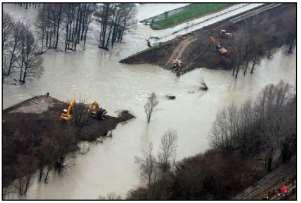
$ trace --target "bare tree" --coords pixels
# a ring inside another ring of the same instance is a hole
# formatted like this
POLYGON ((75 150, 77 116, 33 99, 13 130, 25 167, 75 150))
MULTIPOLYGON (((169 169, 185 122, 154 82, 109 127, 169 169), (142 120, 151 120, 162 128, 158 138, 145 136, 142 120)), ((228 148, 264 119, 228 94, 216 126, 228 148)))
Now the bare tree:
POLYGON ((94 4, 88 3, 68 3, 64 5, 64 13, 65 19, 64 17, 65 31, 65 51, 69 50, 76 51, 77 45, 81 42, 79 41, 83 41, 85 46, 87 32, 88 30, 88 26, 91 21, 91 17, 92 13, 94 10, 94 4))
POLYGON ((20 71, 19 80, 20 82, 25 83, 25 80, 28 73, 28 71, 36 62, 36 45, 35 40, 33 34, 26 25, 24 28, 21 35, 21 43, 20 50, 21 48, 21 53, 19 57, 18 63, 18 67, 20 71))
POLYGON ((259 22, 252 20, 247 24, 242 24, 238 31, 234 35, 231 45, 231 51, 230 56, 232 68, 232 74, 236 79, 240 71, 242 71, 244 76, 246 75, 249 69, 251 74, 253 73, 256 65, 259 64, 260 58, 268 53, 264 46, 266 42, 264 40, 271 37, 266 36, 266 32, 260 32, 256 30, 259 22), (252 33, 257 32, 257 35, 252 33))
POLYGON ((4 40, 3 47, 4 57, 3 72, 5 76, 9 76, 12 71, 19 72, 19 82, 25 83, 26 78, 28 74, 30 68, 34 66, 37 61, 36 52, 36 45, 34 36, 29 27, 20 21, 14 23, 11 18, 7 14, 5 15, 4 40))
POLYGON ((136 161, 140 166, 140 174, 142 178, 146 179, 147 183, 148 187, 149 186, 153 183, 154 183, 158 176, 157 165, 157 161, 154 155, 153 154, 153 147, 152 143, 150 143, 147 148, 145 152, 144 150, 144 154, 143 158, 135 157, 136 161))
POLYGON ((290 92, 290 86, 283 82, 276 85, 267 85, 254 102, 249 101, 239 108, 233 105, 226 108, 218 114, 212 130, 212 141, 213 147, 221 150, 228 151, 239 150, 243 156, 251 156, 257 153, 262 152, 267 154, 267 159, 271 159, 276 149, 280 149, 282 144, 290 140, 289 142, 294 143, 295 137, 294 133, 295 123, 294 121, 296 113, 294 109, 291 105, 294 101, 292 94, 290 92))
POLYGON ((148 97, 147 102, 144 107, 146 115, 147 121, 149 123, 153 112, 155 107, 158 105, 159 101, 158 101, 155 93, 154 92, 148 97))
POLYGON ((11 41, 13 37, 14 23, 11 17, 11 16, 6 13, 3 13, 2 26, 2 36, 3 48, 2 46, 3 54, 3 60, 2 71, 3 75, 9 75, 10 71, 6 71, 10 55, 10 51, 9 49, 10 45, 10 41, 11 41))
POLYGON ((12 29, 13 35, 11 40, 9 43, 8 51, 10 55, 10 57, 7 70, 6 75, 10 75, 12 69, 15 64, 18 60, 17 56, 20 54, 20 46, 22 33, 25 28, 24 24, 20 21, 13 24, 13 31, 12 29))
POLYGON ((58 46, 60 29, 62 21, 63 15, 63 10, 64 6, 61 4, 51 3, 47 3, 42 5, 42 7, 39 11, 36 26, 38 29, 39 38, 41 41, 41 50, 43 53, 44 47, 46 48, 51 48, 56 49, 58 46))
POLYGON ((297 31, 297 21, 296 16, 297 18, 296 11, 295 9, 293 12, 292 10, 291 16, 286 17, 282 27, 282 29, 286 31, 286 35, 284 41, 283 39, 284 43, 288 46, 288 53, 292 53, 293 51, 293 49, 296 45, 297 31))
POLYGON ((160 151, 158 155, 158 159, 161 170, 164 172, 168 171, 171 167, 171 166, 175 159, 176 147, 177 149, 176 143, 177 139, 177 135, 176 131, 169 130, 162 136, 161 140, 160 151))
POLYGON ((242 26, 242 27, 236 34, 235 32, 235 36, 233 39, 232 45, 233 45, 231 54, 230 56, 232 64, 232 74, 236 79, 238 76, 238 74, 240 70, 245 70, 248 68, 251 54, 250 50, 251 48, 251 44, 250 42, 252 38, 251 34, 250 34, 246 28, 246 26, 242 26))
POLYGON ((102 7, 101 6, 100 11, 96 12, 94 15, 100 18, 101 25, 101 28, 99 40, 99 48, 101 48, 107 50, 109 49, 109 46, 113 47, 114 43, 117 42, 121 42, 125 30, 126 30, 128 23, 133 16, 135 10, 134 9, 134 4, 130 3, 104 3, 102 7))
POLYGON ((4 49, 7 45, 7 42, 9 38, 12 33, 14 25, 13 26, 13 21, 10 15, 4 12, 3 14, 2 23, 2 38, 4 49))
POLYGON ((27 155, 19 155, 17 159, 17 162, 19 162, 18 166, 17 171, 16 171, 18 175, 17 177, 21 177, 17 179, 15 185, 18 191, 19 195, 23 196, 24 195, 26 194, 28 190, 31 183, 32 177, 32 175, 34 172, 36 162, 34 161, 33 160, 31 156, 27 155))

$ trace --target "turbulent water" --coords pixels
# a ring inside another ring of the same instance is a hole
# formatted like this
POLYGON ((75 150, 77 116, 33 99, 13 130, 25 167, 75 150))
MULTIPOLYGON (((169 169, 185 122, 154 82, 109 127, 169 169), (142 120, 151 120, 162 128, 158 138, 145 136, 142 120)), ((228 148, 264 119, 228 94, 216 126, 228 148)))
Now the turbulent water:
POLYGON ((34 78, 23 86, 17 86, 4 84, 3 91, 3 104, 4 108, 8 107, 33 96, 49 92, 51 96, 66 101, 73 97, 85 99, 88 103, 96 99, 111 115, 121 109, 127 109, 137 117, 123 125, 119 125, 113 132, 113 138, 106 138, 102 144, 90 144, 90 151, 84 155, 78 155, 67 160, 70 165, 62 176, 51 175, 48 184, 41 184, 34 180, 26 197, 31 199, 35 198, 52 199, 93 199, 113 193, 124 197, 129 190, 133 189, 141 184, 138 167, 135 161, 135 156, 141 156, 148 143, 153 142, 155 154, 158 149, 161 137, 167 130, 172 129, 176 130, 178 134, 177 160, 202 152, 209 148, 210 141, 208 137, 213 122, 218 111, 225 106, 232 103, 239 104, 250 98, 254 98, 265 85, 283 80, 295 86, 296 80, 296 54, 286 55, 283 50, 278 50, 271 59, 263 59, 253 75, 242 76, 237 80, 233 79, 230 71, 210 70, 204 68, 196 69, 178 78, 174 74, 159 67, 148 65, 127 65, 117 63, 121 58, 146 46, 144 36, 151 35, 148 28, 142 25, 138 25, 127 33, 124 42, 109 52, 98 49, 96 45, 92 43, 88 44, 86 50, 72 53, 49 51, 43 55, 43 72, 39 78, 34 78), (147 96, 154 91, 159 97, 159 104, 152 117, 150 124, 146 124, 144 106, 147 96), (198 91, 198 87, 203 78, 209 87, 207 92, 198 91), (164 97, 168 94, 176 96, 176 100, 168 100, 164 97))

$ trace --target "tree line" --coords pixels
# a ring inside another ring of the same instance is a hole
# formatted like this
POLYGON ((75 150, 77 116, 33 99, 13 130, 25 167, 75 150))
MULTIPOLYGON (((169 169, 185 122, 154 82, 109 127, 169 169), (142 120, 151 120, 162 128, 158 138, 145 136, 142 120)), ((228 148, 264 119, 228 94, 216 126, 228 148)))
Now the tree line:
POLYGON ((51 115, 48 113, 42 113, 41 115, 33 114, 17 114, 5 115, 6 122, 3 125, 3 183, 3 195, 16 194, 22 197, 26 194, 34 179, 34 175, 37 171, 37 178, 39 182, 47 183, 51 171, 60 173, 63 166, 64 158, 66 153, 77 150, 77 130, 56 120, 51 119, 51 115), (16 122, 22 122, 22 125, 16 130, 16 122), (48 120, 44 118, 48 116, 48 120))
POLYGON ((248 20, 238 23, 238 27, 233 35, 234 36, 224 42, 228 45, 230 51, 229 58, 230 62, 229 64, 232 69, 232 75, 237 79, 239 72, 243 72, 244 77, 248 72, 252 74, 259 63, 261 58, 266 57, 271 58, 273 53, 276 49, 274 48, 286 47, 288 53, 292 53, 296 43, 297 32, 296 31, 296 13, 292 12, 288 12, 281 14, 283 15, 282 19, 273 22, 274 19, 264 17, 260 18, 251 18, 248 20))
POLYGON ((37 48, 37 44, 33 33, 27 25, 20 21, 15 21, 7 14, 3 12, 3 19, 2 23, 3 27, 3 61, 2 72, 4 76, 8 76, 14 74, 18 79, 21 83, 25 83, 25 80, 30 68, 37 62, 36 53, 37 48))
POLYGON ((267 85, 254 102, 248 101, 242 106, 239 108, 234 105, 230 106, 219 113, 213 126, 212 135, 212 144, 213 148, 226 152, 238 151, 245 158, 252 157, 263 152, 267 160, 266 161, 270 160, 266 170, 271 171, 271 161, 276 153, 280 151, 284 162, 288 160, 292 155, 296 153, 297 140, 296 129, 296 94, 291 94, 291 86, 281 81, 278 85, 267 85))
POLYGON ((232 198, 249 186, 255 183, 263 176, 268 173, 280 163, 285 163, 291 160, 292 157, 296 155, 297 148, 296 119, 296 93, 292 91, 291 86, 283 82, 276 85, 268 85, 261 91, 256 99, 247 101, 241 106, 230 105, 219 112, 212 128, 210 136, 212 148, 205 153, 196 155, 175 163, 171 158, 173 153, 175 153, 175 138, 174 133, 167 133, 162 137, 160 150, 157 157, 153 155, 151 146, 140 163, 141 173, 147 184, 129 192, 127 199, 135 200, 223 200, 232 198), (263 162, 257 157, 264 157, 263 162), (162 153, 163 151, 172 153, 162 153), (167 163, 167 167, 162 167, 167 163))
POLYGON ((99 47, 103 49, 109 49, 109 47, 113 47, 113 45, 117 42, 121 42, 123 38, 123 35, 126 29, 126 28, 130 21, 133 17, 135 13, 135 8, 134 4, 114 3, 105 3, 96 13, 95 11, 95 16, 99 17, 99 20, 101 29, 99 39, 99 47))
POLYGON ((36 25, 38 29, 38 37, 40 42, 41 50, 50 49, 57 49, 60 41, 63 45, 65 51, 71 50, 72 51, 76 51, 77 45, 83 42, 83 46, 85 46, 87 35, 89 23, 91 22, 91 16, 95 8, 95 4, 81 3, 47 3, 42 5, 42 6, 39 10, 36 25))
POLYGON ((100 48, 107 50, 113 47, 116 42, 121 42, 124 34, 135 13, 135 4, 129 3, 104 3, 100 5, 93 3, 43 3, 39 4, 23 3, 18 3, 18 5, 27 9, 31 7, 38 10, 37 19, 35 23, 35 31, 32 31, 29 26, 20 20, 16 21, 7 13, 3 13, 3 63, 2 72, 4 76, 9 76, 18 74, 17 78, 21 83, 25 83, 29 71, 36 63, 39 55, 50 49, 63 49, 66 51, 76 51, 79 45, 84 49, 86 44, 89 26, 94 18, 98 27, 100 28, 98 42, 100 48))
POLYGON ((122 41, 123 35, 128 25, 129 20, 133 17, 134 11, 134 4, 128 3, 106 3, 97 6, 95 3, 47 3, 42 5, 39 11, 37 24, 38 30, 38 34, 42 49, 57 49, 59 42, 62 42, 65 51, 76 51, 79 44, 82 43, 82 46, 85 47, 89 25, 94 17, 95 18, 100 28, 99 41, 99 48, 107 50, 114 45, 114 43, 122 41))

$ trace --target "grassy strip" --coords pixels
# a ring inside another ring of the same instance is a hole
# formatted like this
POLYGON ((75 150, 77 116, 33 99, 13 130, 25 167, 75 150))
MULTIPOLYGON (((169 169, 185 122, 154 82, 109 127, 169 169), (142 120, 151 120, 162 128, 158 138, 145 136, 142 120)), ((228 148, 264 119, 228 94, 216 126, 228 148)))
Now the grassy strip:
POLYGON ((225 8, 234 5, 230 3, 193 3, 183 8, 184 9, 175 14, 168 16, 164 19, 152 22, 150 25, 152 29, 157 30, 159 30, 169 28, 177 25, 194 19, 208 14, 216 12, 225 8))

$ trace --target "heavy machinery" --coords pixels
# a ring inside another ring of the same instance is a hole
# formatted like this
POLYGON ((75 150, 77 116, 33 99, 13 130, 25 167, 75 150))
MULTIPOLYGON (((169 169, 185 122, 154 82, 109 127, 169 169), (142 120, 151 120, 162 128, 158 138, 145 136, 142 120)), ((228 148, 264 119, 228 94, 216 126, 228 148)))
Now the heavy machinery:
POLYGON ((88 109, 91 116, 91 117, 95 118, 99 120, 102 120, 104 116, 107 112, 105 109, 100 108, 98 103, 96 101, 92 102, 89 106, 89 109, 88 109))
POLYGON ((215 38, 216 37, 211 36, 210 35, 208 39, 209 43, 209 46, 213 45, 213 47, 214 45, 218 53, 224 56, 226 56, 228 54, 228 50, 224 47, 221 45, 220 41, 215 38))
POLYGON ((72 99, 69 103, 67 107, 67 109, 63 109, 63 111, 60 116, 61 119, 68 121, 72 118, 72 112, 76 103, 75 100, 76 99, 72 99))
POLYGON ((90 114, 96 115, 97 113, 100 109, 99 104, 95 101, 93 102, 89 105, 89 110, 90 114))

